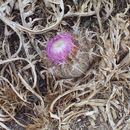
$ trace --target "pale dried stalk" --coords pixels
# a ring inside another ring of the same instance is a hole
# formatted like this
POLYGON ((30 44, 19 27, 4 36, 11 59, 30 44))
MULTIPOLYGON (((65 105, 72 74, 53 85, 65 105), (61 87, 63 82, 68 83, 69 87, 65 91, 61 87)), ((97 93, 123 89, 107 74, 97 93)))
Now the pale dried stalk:
POLYGON ((34 82, 32 88, 35 88, 37 81, 37 75, 35 70, 35 66, 27 59, 23 58, 18 57, 20 58, 13 58, 6 60, 0 60, 0 63, 1 65, 4 64, 15 61, 19 60, 26 61, 28 63, 29 63, 31 70, 32 68, 33 79, 34 77, 34 82))
POLYGON ((99 26, 101 34, 103 31, 103 29, 100 16, 99 14, 101 3, 101 1, 100 0, 94 1, 96 0, 93 0, 93 5, 96 13, 99 26))
POLYGON ((23 95, 20 94, 20 92, 19 94, 13 85, 9 82, 9 80, 1 76, 0 75, 0 79, 1 79, 9 84, 11 88, 15 93, 23 102, 28 103, 30 103, 26 101, 28 100, 24 99, 23 95))
POLYGON ((60 95, 51 103, 50 107, 50 111, 53 112, 53 108, 56 103, 58 100, 66 95, 79 90, 82 91, 85 89, 80 87, 81 88, 77 87, 76 87, 71 90, 66 91, 66 92, 61 95, 60 95))
POLYGON ((18 75, 22 83, 26 88, 28 90, 34 94, 34 95, 38 97, 39 100, 40 98, 41 103, 41 107, 44 108, 44 102, 41 96, 33 90, 31 86, 27 83, 21 75, 19 72, 18 75))
POLYGON ((6 130, 11 130, 11 129, 7 127, 4 123, 0 122, 0 126, 2 126, 0 128, 4 128, 6 130))
POLYGON ((0 18, 4 23, 12 28, 17 34, 19 38, 20 42, 18 49, 15 53, 11 56, 12 58, 17 56, 21 50, 22 47, 24 42, 23 43, 23 39, 21 35, 23 34, 17 29, 15 25, 16 25, 16 23, 3 16, 3 13, 2 15, 0 11, 0 18))
POLYGON ((91 16, 96 14, 95 11, 90 11, 88 12, 73 12, 75 13, 71 12, 68 12, 68 13, 64 15, 64 18, 68 17, 72 17, 76 16, 85 17, 91 16))
POLYGON ((8 114, 16 123, 25 128, 26 126, 18 121, 19 120, 15 119, 15 117, 8 112, 3 106, 0 106, 4 112, 8 114))

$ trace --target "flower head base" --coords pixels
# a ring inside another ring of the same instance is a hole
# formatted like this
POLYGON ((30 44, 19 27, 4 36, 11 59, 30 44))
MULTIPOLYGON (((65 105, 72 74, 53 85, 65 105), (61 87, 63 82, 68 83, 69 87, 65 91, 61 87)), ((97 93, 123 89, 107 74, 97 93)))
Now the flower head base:
POLYGON ((66 59, 71 53, 72 50, 74 46, 71 35, 68 33, 63 33, 56 35, 56 36, 48 41, 47 46, 47 55, 49 58, 50 59, 55 63, 64 63, 66 59))

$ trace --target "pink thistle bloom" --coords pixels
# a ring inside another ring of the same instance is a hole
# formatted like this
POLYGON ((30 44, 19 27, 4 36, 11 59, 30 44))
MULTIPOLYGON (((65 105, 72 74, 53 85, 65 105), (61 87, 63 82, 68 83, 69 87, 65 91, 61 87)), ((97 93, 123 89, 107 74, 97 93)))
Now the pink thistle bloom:
POLYGON ((61 33, 57 35, 53 38, 51 39, 47 42, 47 54, 48 58, 54 62, 55 63, 64 63, 66 59, 71 53, 72 50, 74 46, 71 34, 67 33, 61 33))

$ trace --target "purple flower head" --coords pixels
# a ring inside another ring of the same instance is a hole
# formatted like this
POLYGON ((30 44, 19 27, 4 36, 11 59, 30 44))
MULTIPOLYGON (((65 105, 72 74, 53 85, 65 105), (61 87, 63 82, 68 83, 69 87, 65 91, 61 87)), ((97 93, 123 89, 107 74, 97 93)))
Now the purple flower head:
POLYGON ((47 55, 49 59, 50 59, 55 63, 63 63, 69 55, 71 52, 74 45, 73 42, 71 34, 67 33, 61 33, 57 35, 51 39, 47 42, 47 55))

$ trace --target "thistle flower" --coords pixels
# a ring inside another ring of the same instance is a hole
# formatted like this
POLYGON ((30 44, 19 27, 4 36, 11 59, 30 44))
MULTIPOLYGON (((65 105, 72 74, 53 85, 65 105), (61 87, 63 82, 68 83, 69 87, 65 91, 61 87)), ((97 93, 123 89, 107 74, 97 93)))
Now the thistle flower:
POLYGON ((90 57, 90 56, 88 53, 91 49, 95 47, 95 44, 93 45, 92 41, 88 41, 88 40, 84 34, 85 34, 84 30, 81 30, 81 33, 78 35, 72 35, 68 33, 61 33, 55 36, 47 42, 47 46, 46 51, 48 57, 52 62, 56 63, 56 65, 50 64, 52 63, 48 60, 46 60, 44 64, 47 65, 48 69, 48 72, 57 78, 76 78, 86 74, 87 70, 89 69, 93 62, 93 59, 95 59, 95 55, 94 57, 90 57))
POLYGON ((71 50, 72 52, 74 46, 71 34, 67 33, 61 33, 57 35, 53 38, 51 39, 47 42, 47 55, 49 59, 55 63, 64 63, 66 59, 71 53, 71 50))

